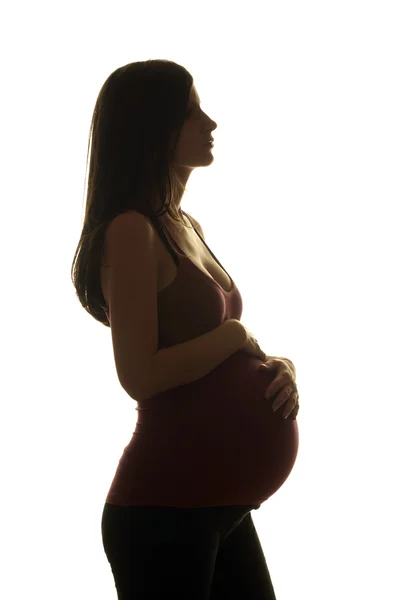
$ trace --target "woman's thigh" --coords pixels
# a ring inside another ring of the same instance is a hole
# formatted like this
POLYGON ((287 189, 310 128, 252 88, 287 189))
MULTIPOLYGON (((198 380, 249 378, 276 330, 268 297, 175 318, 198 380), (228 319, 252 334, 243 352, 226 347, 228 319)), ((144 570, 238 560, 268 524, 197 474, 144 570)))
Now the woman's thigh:
POLYGON ((263 551, 250 512, 243 519, 218 548, 212 583, 210 600, 276 600, 273 586, 263 551))
POLYGON ((272 588, 261 547, 250 516, 250 507, 212 507, 192 509, 181 509, 169 507, 124 507, 105 505, 102 520, 102 534, 105 552, 111 567, 119 600, 136 600, 172 597, 176 600, 220 600, 225 598, 274 600, 275 595, 264 595, 272 588), (241 577, 255 578, 255 581, 241 582, 241 577), (256 595, 247 595, 247 590, 252 590, 256 595))

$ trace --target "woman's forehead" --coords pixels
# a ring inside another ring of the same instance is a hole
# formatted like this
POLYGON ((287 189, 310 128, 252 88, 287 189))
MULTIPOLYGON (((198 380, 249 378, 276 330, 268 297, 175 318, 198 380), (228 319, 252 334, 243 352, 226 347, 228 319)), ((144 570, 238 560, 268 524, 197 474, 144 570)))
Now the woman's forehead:
POLYGON ((199 96, 196 90, 195 86, 193 86, 191 90, 190 99, 191 102, 199 104, 201 103, 199 96))

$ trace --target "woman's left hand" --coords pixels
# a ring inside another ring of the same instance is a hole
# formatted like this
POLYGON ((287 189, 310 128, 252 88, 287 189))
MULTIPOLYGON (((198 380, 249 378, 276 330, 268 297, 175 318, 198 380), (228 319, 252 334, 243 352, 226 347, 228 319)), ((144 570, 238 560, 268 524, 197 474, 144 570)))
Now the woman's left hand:
POLYGON ((276 370, 276 376, 268 387, 265 394, 265 398, 270 399, 277 394, 271 406, 275 412, 278 409, 285 403, 286 403, 283 413, 284 418, 290 417, 295 421, 299 408, 298 400, 299 396, 296 385, 295 371, 294 366, 290 366, 287 361, 274 357, 267 357, 266 362, 259 365, 259 371, 264 370, 264 372, 276 370))

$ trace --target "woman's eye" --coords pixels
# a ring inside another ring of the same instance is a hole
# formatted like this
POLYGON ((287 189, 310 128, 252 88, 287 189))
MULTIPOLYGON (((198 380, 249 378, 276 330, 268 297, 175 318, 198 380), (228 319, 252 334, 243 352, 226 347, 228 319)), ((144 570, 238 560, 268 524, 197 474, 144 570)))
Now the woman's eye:
POLYGON ((192 107, 191 107, 186 114, 186 117, 192 116, 198 107, 201 112, 201 108, 196 106, 192 107))

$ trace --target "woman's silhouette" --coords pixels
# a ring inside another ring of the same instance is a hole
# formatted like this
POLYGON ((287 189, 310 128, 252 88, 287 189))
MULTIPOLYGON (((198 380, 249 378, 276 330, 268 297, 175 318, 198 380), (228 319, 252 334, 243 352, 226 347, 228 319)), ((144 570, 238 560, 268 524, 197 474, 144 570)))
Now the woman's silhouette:
POLYGON ((256 509, 283 485, 294 465, 298 448, 297 422, 275 414, 263 394, 274 375, 257 371, 264 354, 255 344, 248 345, 247 329, 241 324, 242 298, 235 282, 208 247, 200 223, 180 207, 188 178, 194 168, 209 166, 214 160, 209 142, 217 125, 203 110, 191 75, 182 66, 170 61, 152 60, 124 65, 109 76, 98 95, 91 124, 91 150, 85 219, 72 267, 76 293, 86 312, 111 329, 116 371, 121 386, 137 404, 138 417, 135 430, 120 459, 105 502, 101 523, 104 549, 112 570, 119 600, 166 598, 190 600, 221 599, 269 600, 276 599, 265 559, 251 516, 251 509, 256 509))

